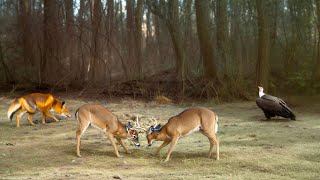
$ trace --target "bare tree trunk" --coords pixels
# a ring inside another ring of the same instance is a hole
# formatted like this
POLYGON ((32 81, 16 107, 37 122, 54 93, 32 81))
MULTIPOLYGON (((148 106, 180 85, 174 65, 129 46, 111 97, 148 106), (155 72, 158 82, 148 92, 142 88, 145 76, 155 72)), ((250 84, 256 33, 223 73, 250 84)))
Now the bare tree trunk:
POLYGON ((227 77, 228 75, 228 68, 229 70, 228 63, 228 57, 227 59, 228 49, 227 51, 228 36, 227 15, 227 0, 217 0, 217 10, 216 14, 217 30, 216 34, 217 36, 217 54, 218 60, 222 66, 223 67, 222 70, 224 77, 227 77))
POLYGON ((64 3, 65 3, 66 23, 66 36, 65 47, 66 45, 65 52, 65 56, 66 64, 69 64, 69 71, 72 72, 70 78, 68 79, 72 80, 70 81, 76 83, 75 79, 79 79, 77 78, 76 78, 79 73, 79 60, 75 59, 74 54, 74 44, 75 42, 73 36, 74 38, 74 32, 73 27, 74 23, 73 21, 74 17, 73 12, 73 0, 65 0, 64 3))
POLYGON ((82 44, 83 44, 84 28, 84 16, 83 18, 85 11, 85 1, 87 0, 80 0, 80 6, 78 19, 79 27, 79 37, 78 48, 78 52, 82 54, 80 54, 81 58, 78 58, 78 63, 79 67, 78 76, 79 80, 78 78, 79 85, 83 85, 85 83, 87 72, 87 67, 85 64, 85 58, 84 49, 82 44))
POLYGON ((270 31, 270 42, 271 48, 275 45, 277 37, 277 29, 278 25, 277 23, 278 18, 280 1, 276 0, 273 0, 271 1, 272 5, 272 19, 270 31))
POLYGON ((167 23, 170 34, 173 44, 175 52, 176 58, 176 72, 178 76, 178 79, 184 81, 185 79, 185 58, 186 60, 184 45, 183 47, 182 31, 180 26, 179 15, 179 11, 178 0, 171 0, 168 2, 169 8, 168 6, 169 12, 169 18, 167 19, 167 23))
POLYGON ((151 24, 151 11, 149 10, 147 10, 146 17, 146 43, 148 45, 146 46, 151 45, 153 31, 152 28, 153 28, 151 24))
POLYGON ((135 43, 135 39, 134 32, 135 28, 134 21, 134 0, 126 0, 127 20, 127 47, 128 53, 127 60, 129 61, 128 63, 131 68, 129 68, 129 77, 135 79, 135 72, 137 69, 137 61, 134 47, 135 43))
POLYGON ((269 82, 269 51, 270 37, 268 23, 268 17, 266 14, 266 4, 265 0, 256 0, 257 12, 258 33, 258 49, 257 70, 257 84, 264 87, 264 89, 268 90, 269 82))
POLYGON ((22 46, 24 62, 29 65, 34 65, 34 59, 31 38, 31 34, 30 30, 31 30, 30 24, 30 20, 31 16, 30 9, 31 7, 29 1, 20 1, 20 16, 19 21, 20 29, 22 36, 22 46))
POLYGON ((189 76, 191 72, 191 69, 190 69, 192 61, 192 39, 192 23, 191 19, 192 13, 192 0, 184 0, 184 12, 185 10, 184 17, 184 48, 186 49, 185 70, 185 74, 189 76))
POLYGON ((320 81, 320 0, 315 0, 316 8, 317 24, 317 34, 318 32, 317 36, 318 40, 317 41, 317 52, 316 61, 316 65, 314 69, 313 78, 315 82, 316 82, 320 81))
POLYGON ((142 77, 142 64, 143 60, 142 51, 142 28, 143 10, 143 5, 144 1, 142 0, 137 0, 137 4, 135 16, 135 27, 136 25, 135 32, 135 47, 136 51, 137 67, 137 73, 136 71, 135 76, 137 79, 141 79, 142 77))
POLYGON ((206 78, 212 79, 217 78, 217 73, 216 66, 214 62, 214 56, 213 43, 211 35, 211 32, 209 28, 210 20, 209 21, 210 13, 208 7, 208 0, 195 0, 196 14, 197 25, 198 37, 199 38, 201 54, 203 59, 204 74, 206 78))
MULTIPOLYGON (((107 54, 109 58, 108 63, 109 61, 112 67, 113 67, 114 59, 114 55, 112 49, 112 45, 115 44, 116 40, 116 39, 114 36, 114 32, 113 32, 115 28, 114 25, 114 0, 108 0, 107 3, 107 20, 106 24, 107 28, 106 31, 108 40, 107 43, 107 54)), ((110 84, 112 80, 112 72, 111 70, 109 77, 110 75, 110 84)))
POLYGON ((232 19, 231 24, 231 35, 232 53, 232 60, 234 60, 237 68, 236 71, 240 81, 241 83, 243 76, 243 62, 241 42, 241 37, 240 20, 240 15, 241 9, 239 6, 239 1, 235 0, 232 0, 230 5, 231 7, 232 14, 231 19, 232 19))
MULTIPOLYGON (((156 54, 159 59, 162 59, 163 54, 164 56, 164 50, 162 49, 164 49, 162 45, 164 40, 163 35, 161 23, 161 19, 157 15, 153 15, 154 27, 155 38, 157 42, 157 52, 156 54)), ((158 4, 156 0, 154 0, 156 4, 158 7, 158 4)), ((157 64, 157 66, 159 62, 158 60, 157 64)), ((160 10, 160 7, 159 8, 160 10)))
POLYGON ((105 74, 103 73, 105 73, 104 69, 105 65, 103 62, 102 55, 102 43, 100 35, 101 33, 101 26, 102 14, 101 1, 99 0, 92 0, 91 3, 91 25, 92 29, 91 40, 91 56, 89 74, 89 80, 90 82, 95 84, 103 82, 105 74))
POLYGON ((48 85, 53 85, 54 81, 58 78, 57 77, 61 76, 61 72, 60 70, 62 67, 58 59, 58 57, 56 53, 57 43, 59 41, 57 38, 58 33, 57 30, 57 22, 56 13, 57 5, 54 1, 48 0, 44 0, 44 41, 43 43, 44 49, 41 67, 41 75, 44 82, 50 84, 48 85))
POLYGON ((7 84, 14 81, 14 78, 10 72, 8 67, 4 61, 4 59, 2 47, 1 40, 0 43, 0 63, 3 68, 5 77, 5 80, 6 84, 7 84))

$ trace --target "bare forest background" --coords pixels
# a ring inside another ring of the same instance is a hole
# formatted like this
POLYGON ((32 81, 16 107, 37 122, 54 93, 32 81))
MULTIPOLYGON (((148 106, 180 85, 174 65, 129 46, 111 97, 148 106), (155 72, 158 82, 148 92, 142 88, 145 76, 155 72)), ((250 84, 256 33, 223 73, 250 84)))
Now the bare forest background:
POLYGON ((38 90, 103 88, 102 93, 139 96, 150 96, 161 94, 173 97, 194 97, 201 98, 224 97, 228 100, 249 98, 251 93, 257 93, 256 85, 263 85, 267 92, 277 93, 284 92, 292 94, 316 94, 320 89, 320 0, 168 0, 18 0, 0 0, 0 86, 5 89, 20 88, 29 88, 38 90))

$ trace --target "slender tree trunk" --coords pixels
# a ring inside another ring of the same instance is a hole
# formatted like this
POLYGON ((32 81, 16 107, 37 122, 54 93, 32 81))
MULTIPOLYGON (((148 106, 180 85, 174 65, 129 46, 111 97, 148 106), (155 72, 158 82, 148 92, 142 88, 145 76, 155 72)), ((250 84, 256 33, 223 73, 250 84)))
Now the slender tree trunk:
POLYGON ((268 17, 266 14, 266 1, 264 0, 256 0, 257 12, 258 33, 258 49, 257 70, 257 84, 264 87, 265 90, 268 91, 269 81, 269 53, 270 46, 269 48, 270 41, 270 37, 268 23, 268 17))
POLYGON ((203 60, 204 74, 206 78, 212 79, 217 78, 217 73, 216 66, 214 62, 214 56, 213 43, 211 35, 211 30, 209 29, 210 19, 209 21, 210 14, 208 4, 208 0, 195 0, 196 13, 197 27, 199 41, 200 45, 200 49, 203 60))
MULTIPOLYGON (((114 56, 112 49, 112 45, 115 44, 116 40, 116 39, 114 36, 114 32, 113 32, 115 28, 114 21, 114 0, 108 0, 107 3, 107 23, 106 21, 107 30, 106 28, 107 34, 107 39, 108 37, 107 46, 107 54, 109 58, 109 62, 113 68, 114 56)), ((110 78, 112 78, 112 74, 110 74, 110 78)))
POLYGON ((228 36, 227 15, 227 0, 218 0, 216 1, 217 5, 216 19, 217 25, 217 33, 216 31, 217 38, 217 54, 218 60, 222 66, 223 67, 222 70, 224 76, 227 77, 228 75, 228 61, 227 63, 228 57, 227 59, 228 50, 227 52, 228 36))
POLYGON ((20 1, 20 17, 18 22, 19 22, 21 34, 22 34, 22 46, 24 62, 29 65, 34 65, 34 58, 32 50, 31 33, 30 21, 31 15, 30 11, 31 5, 29 1, 20 1))
POLYGON ((146 17, 146 42, 147 46, 150 45, 151 45, 152 37, 152 33, 153 29, 151 28, 153 28, 151 24, 151 11, 149 10, 147 10, 146 17))
POLYGON ((271 3, 272 1, 272 19, 270 33, 270 42, 271 48, 275 45, 277 37, 278 19, 280 1, 276 0, 272 0, 271 3))
POLYGON ((178 76, 178 79, 184 81, 185 79, 185 58, 186 60, 184 45, 183 47, 182 31, 180 27, 179 15, 179 11, 178 0, 171 0, 168 2, 169 8, 168 6, 169 12, 169 17, 167 20, 167 24, 174 47, 176 58, 176 72, 178 76))
POLYGON ((190 74, 191 76, 191 69, 190 69, 192 61, 192 39, 192 23, 191 19, 192 15, 192 0, 184 0, 184 12, 185 10, 184 17, 184 48, 186 49, 185 70, 185 74, 189 76, 190 74))
POLYGON ((231 25, 231 34, 232 54, 232 58, 237 67, 236 71, 239 78, 240 82, 242 81, 243 73, 243 57, 241 43, 241 37, 240 20, 240 15, 241 9, 239 6, 239 1, 235 0, 233 0, 230 2, 230 6, 232 13, 231 20, 232 18, 231 25))
POLYGON ((65 47, 66 45, 65 52, 65 60, 68 61, 64 64, 69 64, 69 71, 71 71, 71 77, 68 79, 72 80, 70 81, 76 83, 76 81, 74 81, 79 73, 79 68, 78 70, 79 64, 79 60, 75 59, 74 56, 74 46, 75 42, 73 36, 74 38, 74 27, 73 29, 74 24, 73 19, 74 19, 73 10, 73 0, 66 0, 64 1, 65 5, 66 21, 66 26, 65 47))
POLYGON ((83 46, 84 32, 84 20, 85 4, 86 0, 80 0, 80 6, 78 18, 79 28, 79 34, 78 49, 79 54, 80 52, 80 57, 82 58, 78 58, 78 63, 79 67, 78 76, 79 85, 83 85, 85 83, 86 79, 87 71, 87 67, 85 64, 85 54, 83 46))
POLYGON ((105 65, 103 62, 102 57, 102 43, 100 35, 101 33, 101 26, 102 14, 101 1, 99 0, 92 0, 91 3, 91 25, 92 29, 91 42, 91 57, 89 73, 89 81, 96 84, 99 83, 103 82, 105 73, 104 69, 105 65))
POLYGON ((134 47, 135 45, 135 33, 134 35, 135 30, 134 13, 134 0, 126 0, 127 19, 127 45, 128 53, 127 60, 129 61, 128 63, 131 68, 129 68, 129 77, 135 79, 135 76, 138 64, 137 63, 136 55, 134 47))
POLYGON ((143 60, 142 51, 142 29, 143 11, 143 5, 144 1, 142 0, 137 0, 137 4, 135 16, 135 27, 136 25, 135 32, 135 44, 137 64, 137 73, 136 71, 135 76, 137 79, 141 79, 142 77, 142 64, 143 60))
POLYGON ((316 67, 315 65, 313 76, 314 82, 316 82, 320 81, 320 0, 315 0, 316 8, 317 24, 317 34, 318 32, 317 36, 318 40, 317 41, 317 50, 316 63, 316 67))
POLYGON ((56 81, 57 77, 61 77, 61 69, 62 67, 60 63, 57 58, 58 58, 57 53, 56 55, 57 42, 59 41, 57 37, 58 34, 57 29, 57 21, 56 14, 57 6, 56 2, 55 2, 51 0, 44 0, 44 43, 43 41, 44 50, 43 59, 41 67, 41 75, 44 82, 50 85, 53 85, 54 81, 56 81))
MULTIPOLYGON (((164 51, 163 44, 162 46, 164 40, 163 36, 163 32, 161 28, 162 27, 161 25, 161 21, 160 17, 156 16, 158 15, 153 15, 154 28, 155 38, 157 42, 157 51, 156 56, 160 59, 162 59, 162 56, 164 55, 164 51)), ((156 6, 160 8, 158 4, 157 0, 153 0, 157 3, 156 6)), ((159 63, 159 62, 160 61, 156 62, 159 63)))
POLYGON ((3 68, 5 77, 5 81, 7 85, 8 84, 14 81, 14 78, 10 72, 8 67, 5 62, 4 59, 3 53, 4 53, 2 49, 2 44, 0 40, 0 64, 3 68))

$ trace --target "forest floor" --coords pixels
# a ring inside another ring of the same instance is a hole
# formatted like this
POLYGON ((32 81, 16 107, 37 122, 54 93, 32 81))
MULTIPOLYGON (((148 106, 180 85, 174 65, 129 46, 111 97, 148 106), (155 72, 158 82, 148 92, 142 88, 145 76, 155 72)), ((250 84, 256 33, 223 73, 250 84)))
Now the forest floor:
POLYGON ((189 102, 161 105, 151 101, 136 100, 127 98, 121 99, 95 98, 97 99, 84 98, 62 94, 61 99, 65 100, 72 115, 79 106, 89 102, 99 102, 110 109, 118 116, 137 113, 144 115, 157 117, 159 122, 163 124, 171 117, 192 106, 203 106, 214 110, 219 116, 220 161, 215 160, 215 147, 212 159, 207 158, 209 143, 206 137, 199 133, 195 133, 178 141, 169 162, 163 163, 168 149, 163 149, 158 157, 150 155, 162 142, 155 142, 152 147, 147 146, 145 135, 141 133, 140 138, 141 147, 130 146, 128 140, 124 141, 132 153, 127 155, 118 144, 120 152, 125 158, 116 158, 112 146, 102 132, 95 128, 89 127, 82 137, 81 152, 82 158, 76 157, 75 148, 75 133, 78 125, 74 117, 57 122, 50 122, 45 125, 39 124, 40 112, 34 116, 34 121, 38 122, 34 127, 30 126, 25 115, 21 121, 20 128, 15 128, 15 121, 11 122, 7 119, 6 111, 13 98, 0 98, 0 179, 214 179, 320 179, 320 104, 310 104, 304 97, 290 99, 297 117, 296 122, 284 119, 265 120, 262 111, 258 109, 254 101, 216 104, 208 102, 189 102))

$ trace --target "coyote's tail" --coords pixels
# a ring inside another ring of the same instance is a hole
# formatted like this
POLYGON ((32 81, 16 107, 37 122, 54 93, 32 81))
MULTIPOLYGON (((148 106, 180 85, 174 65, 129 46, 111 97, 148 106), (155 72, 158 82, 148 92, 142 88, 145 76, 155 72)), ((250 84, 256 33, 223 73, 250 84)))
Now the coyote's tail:
POLYGON ((17 99, 14 100, 14 101, 10 106, 7 113, 8 119, 10 119, 12 122, 12 118, 15 112, 19 110, 21 107, 21 105, 17 99))

